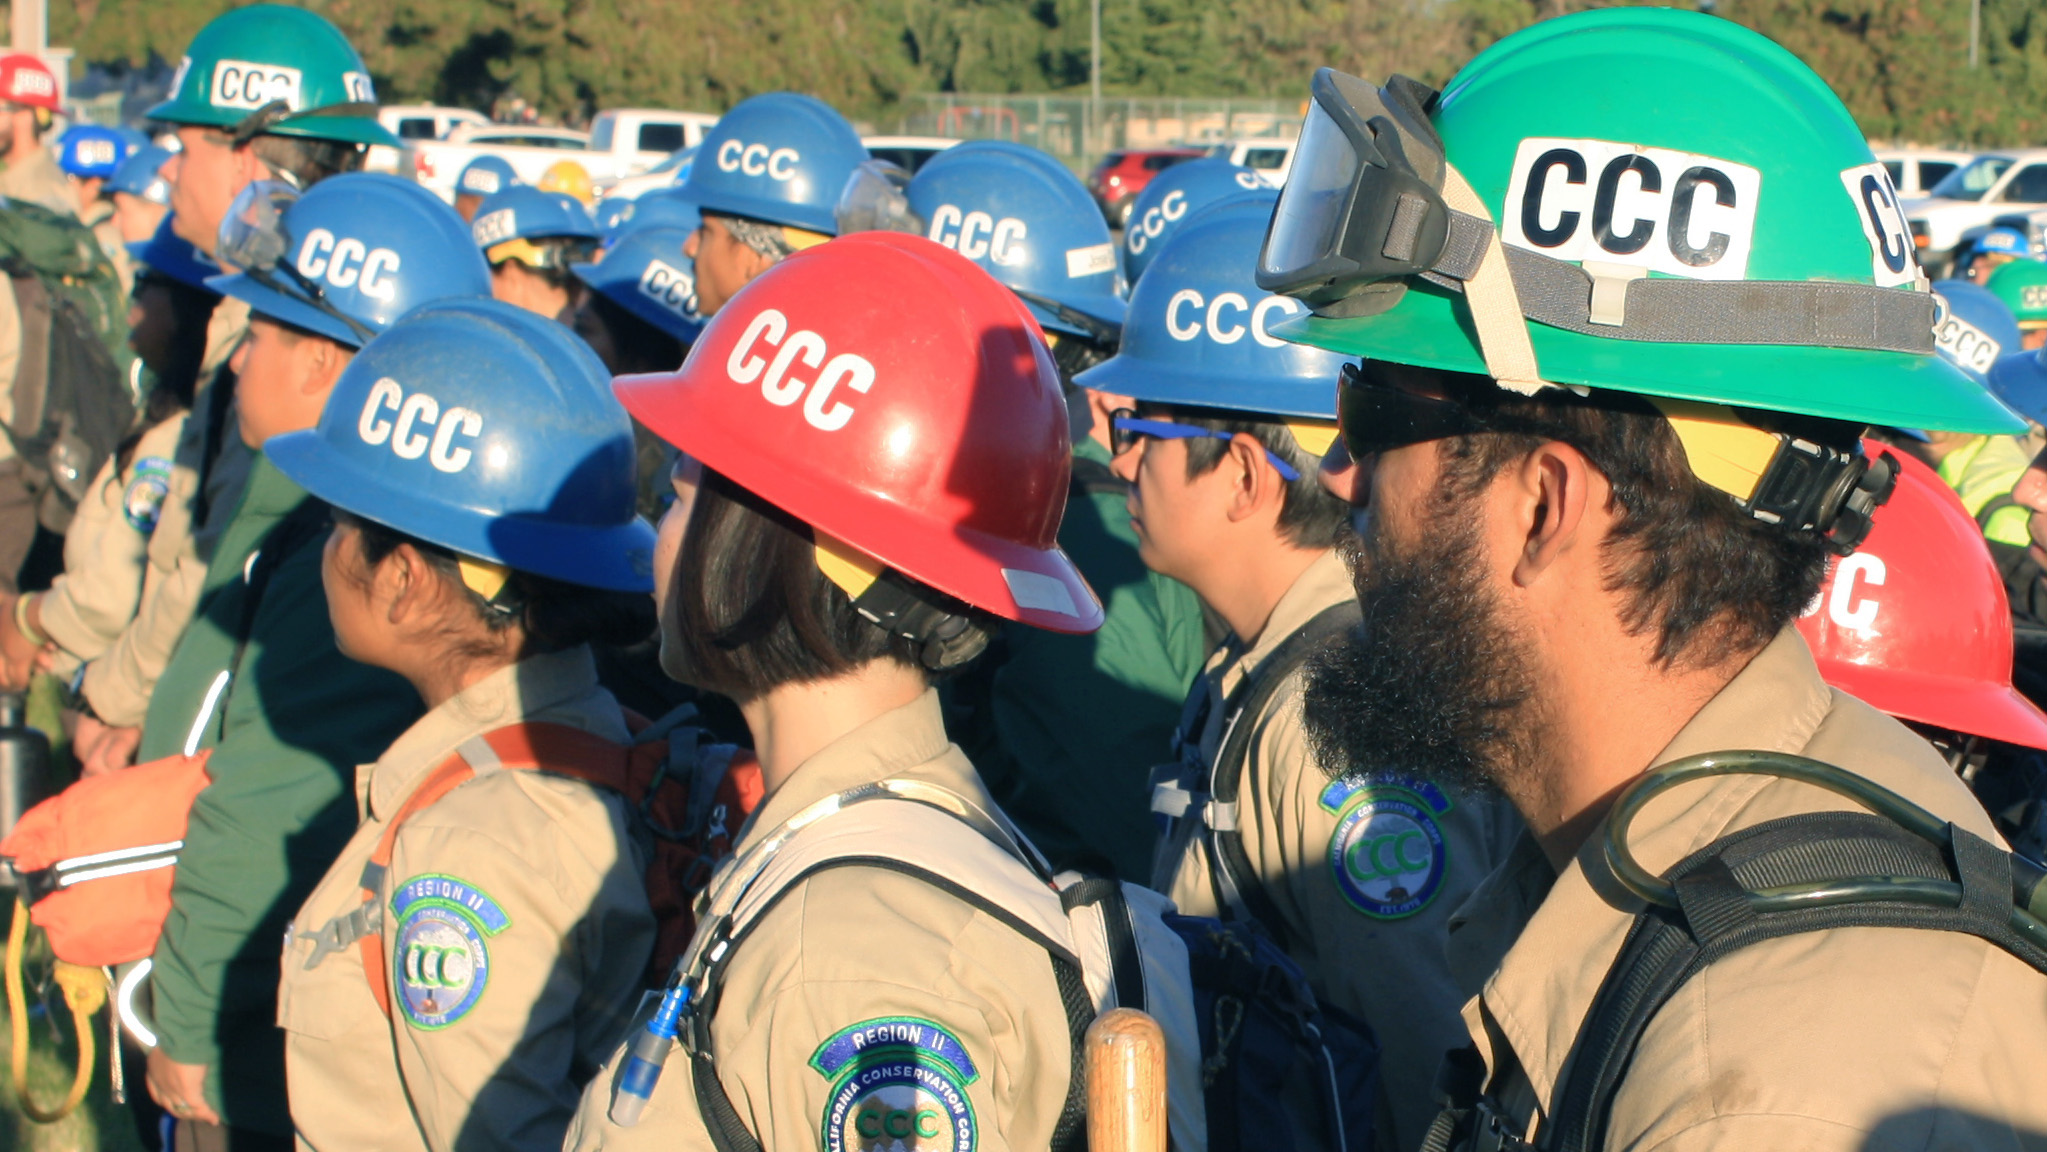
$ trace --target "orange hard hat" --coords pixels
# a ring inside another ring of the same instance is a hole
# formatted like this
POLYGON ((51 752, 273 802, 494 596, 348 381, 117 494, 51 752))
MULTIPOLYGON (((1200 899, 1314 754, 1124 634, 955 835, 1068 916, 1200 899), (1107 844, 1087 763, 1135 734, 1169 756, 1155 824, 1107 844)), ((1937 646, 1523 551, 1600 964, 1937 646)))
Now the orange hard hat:
POLYGON ((0 99, 16 104, 44 109, 53 113, 61 112, 58 84, 55 76, 40 58, 26 53, 10 53, 0 56, 0 99))
POLYGON ((614 385, 627 410, 663 440, 819 531, 938 591, 1001 617, 1060 632, 1092 633, 1104 620, 1101 605, 1056 540, 1072 468, 1068 418, 1054 362, 1035 321, 1015 295, 966 258, 922 237, 878 231, 846 237, 791 255, 750 283, 713 317, 678 372, 622 377, 614 385))
MULTIPOLYGON (((1900 719, 2018 745, 2047 749, 2047 716, 2012 687, 2013 629, 2004 585, 1976 521, 1933 469, 1896 452, 1902 467, 1896 491, 1875 515, 1869 536, 1853 555, 1834 560, 1819 596, 1798 622, 1828 683, 1900 719)), ((1872 458, 1885 449, 1880 443, 1864 442, 1872 458)))

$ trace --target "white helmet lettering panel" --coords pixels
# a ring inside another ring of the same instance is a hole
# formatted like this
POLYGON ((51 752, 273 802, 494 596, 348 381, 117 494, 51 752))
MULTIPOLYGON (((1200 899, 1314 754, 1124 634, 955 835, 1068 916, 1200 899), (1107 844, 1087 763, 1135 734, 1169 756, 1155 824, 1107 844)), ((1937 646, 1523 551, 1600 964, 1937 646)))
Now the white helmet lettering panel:
POLYGON ((1743 280, 1752 248, 1761 174, 1747 165, 1703 155, 1591 139, 1526 138, 1519 144, 1499 228, 1506 243, 1567 261, 1629 265, 1680 277, 1715 280, 1743 280))
POLYGON ((1872 270, 1877 285, 1887 287, 1914 283, 1920 275, 1910 229, 1901 209, 1889 172, 1878 162, 1843 170, 1840 175, 1872 252, 1872 270))

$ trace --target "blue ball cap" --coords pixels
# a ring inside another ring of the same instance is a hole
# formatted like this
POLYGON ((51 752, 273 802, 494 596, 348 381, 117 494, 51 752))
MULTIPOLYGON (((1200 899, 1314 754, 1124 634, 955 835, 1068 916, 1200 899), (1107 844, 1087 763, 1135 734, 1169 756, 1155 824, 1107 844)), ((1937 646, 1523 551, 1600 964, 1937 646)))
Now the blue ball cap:
POLYGON ((108 194, 125 193, 168 208, 170 201, 170 183, 161 173, 161 167, 176 153, 153 144, 138 149, 123 162, 110 179, 106 187, 108 194))
POLYGON ((567 237, 596 240, 601 235, 588 212, 578 200, 564 193, 546 192, 528 185, 514 184, 488 197, 479 206, 470 227, 474 245, 485 250, 510 240, 567 237))
POLYGON ((1137 284, 1144 271, 1182 222, 1208 205, 1250 191, 1267 189, 1254 171, 1221 158, 1206 158, 1176 164, 1153 177, 1131 205, 1123 236, 1123 261, 1126 278, 1131 285, 1137 284))
POLYGON ((836 236, 834 206, 854 168, 870 157, 851 124, 840 113, 813 97, 786 91, 751 97, 724 114, 701 142, 682 187, 704 211, 749 218, 836 236))
POLYGON ((1278 192, 1268 190, 1236 196, 1187 217, 1155 256, 1133 294, 1121 346, 1114 357, 1076 377, 1080 385, 1156 403, 1236 410, 1262 415, 1329 420, 1336 419, 1336 383, 1344 355, 1281 340, 1269 332, 1279 321, 1308 312, 1300 301, 1259 290, 1253 274, 1278 192))
POLYGON ((455 210, 416 182, 385 174, 350 173, 323 180, 287 206, 264 245, 284 267, 263 268, 244 265, 244 272, 212 278, 210 287, 248 303, 254 312, 316 333, 347 346, 362 347, 371 335, 388 327, 400 316, 425 303, 452 297, 490 297, 490 272, 455 210))
POLYGON ((455 195, 474 195, 488 197, 521 182, 512 166, 498 156, 482 155, 473 160, 460 171, 455 184, 455 195))
POLYGON ((1007 142, 973 141, 940 152, 921 168, 905 190, 909 208, 924 225, 928 237, 964 254, 1021 297, 1047 330, 1113 343, 1126 309, 1124 281, 1116 249, 1107 226, 1081 181, 1058 161, 1035 149, 1007 142))
POLYGON ((2009 227, 1995 227, 1984 233, 1976 242, 1976 252, 1983 254, 2001 254, 2022 257, 2030 257, 2030 246, 2025 236, 2017 230, 2009 227))
POLYGON ((67 174, 84 179, 112 177, 133 149, 128 139, 115 129, 93 124, 81 124, 68 129, 60 136, 58 144, 58 166, 67 174))
POLYGON ((316 428, 271 438, 263 451, 294 483, 345 512, 472 557, 563 582, 621 592, 650 592, 654 531, 635 514, 635 450, 631 420, 611 392, 609 375, 593 353, 563 325, 499 301, 443 301, 412 312, 361 351, 339 377, 316 428))
POLYGON ((2021 335, 2012 312, 1992 291, 1966 280, 1950 279, 1934 282, 1931 287, 1936 297, 1937 317, 1935 332, 1937 353, 1981 385, 1987 383, 1990 369, 2003 356, 2020 348, 2021 335))
POLYGON ((189 242, 177 236, 173 230, 173 218, 166 214, 149 240, 127 243, 126 248, 134 261, 189 287, 200 289, 218 295, 218 290, 210 285, 209 280, 220 277, 222 270, 219 265, 189 242))
POLYGON ((628 228, 608 247, 599 263, 571 265, 572 274, 597 292, 639 318, 686 344, 694 344, 706 321, 697 311, 693 261, 682 253, 691 231, 657 223, 628 228))

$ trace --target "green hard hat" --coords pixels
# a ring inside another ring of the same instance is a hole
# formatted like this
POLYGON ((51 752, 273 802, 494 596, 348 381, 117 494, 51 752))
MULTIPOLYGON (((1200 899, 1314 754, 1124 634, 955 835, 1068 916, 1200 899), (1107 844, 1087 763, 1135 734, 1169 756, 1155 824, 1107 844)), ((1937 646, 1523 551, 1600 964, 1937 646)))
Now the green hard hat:
POLYGON ((274 100, 285 99, 293 114, 263 128, 267 133, 369 145, 397 146, 400 142, 377 122, 374 89, 366 65, 344 35, 326 18, 304 9, 271 4, 259 4, 227 11, 210 22, 195 36, 176 74, 169 99, 149 110, 148 117, 173 123, 231 129, 274 100))
MULTIPOLYGON (((1496 43, 1454 77, 1408 141, 1439 133, 1442 158, 1468 181, 1498 232, 1522 313, 1529 338, 1541 381, 1891 426, 1990 433, 2023 430, 2023 421, 1933 352, 1932 306, 1892 184, 1844 106, 1813 71, 1773 41, 1722 18, 1668 9, 1613 8, 1553 18, 1496 43), (1625 300, 1625 324, 1635 325, 1638 297, 1661 304, 1627 339, 1610 301, 1625 300), (1549 276, 1534 293, 1523 276, 1529 269, 1549 276)), ((1273 328, 1285 339, 1368 359, 1493 376, 1467 295, 1437 276, 1408 275, 1392 306, 1326 307, 1273 328)), ((1355 162, 1356 138, 1341 157, 1318 170, 1316 156, 1297 155, 1289 186, 1355 162)), ((1282 201, 1261 264, 1261 286, 1276 248, 1288 250, 1278 235, 1291 207, 1282 201)), ((1344 196, 1348 177, 1326 176, 1321 192, 1344 196)), ((1324 211, 1309 199, 1317 188, 1302 184, 1299 214, 1324 211)))
POLYGON ((2047 262, 2023 258, 2006 263, 1994 271, 1985 286, 2007 306, 2021 326, 2039 326, 2047 323, 2047 262))

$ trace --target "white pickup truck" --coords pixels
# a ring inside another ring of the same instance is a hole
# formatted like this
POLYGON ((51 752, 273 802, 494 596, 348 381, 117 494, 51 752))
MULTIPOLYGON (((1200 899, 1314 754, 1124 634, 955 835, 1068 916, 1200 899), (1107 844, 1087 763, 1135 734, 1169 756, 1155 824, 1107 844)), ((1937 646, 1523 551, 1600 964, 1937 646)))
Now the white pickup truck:
POLYGON ((444 140, 414 142, 411 150, 413 178, 452 203, 454 184, 463 168, 480 155, 492 154, 508 162, 523 182, 537 182, 546 170, 562 160, 573 160, 584 168, 594 183, 601 187, 659 164, 673 151, 695 144, 716 117, 695 113, 629 109, 602 112, 593 124, 596 131, 588 134, 563 128, 495 124, 459 126, 444 140), (660 151, 669 142, 676 147, 660 151))

